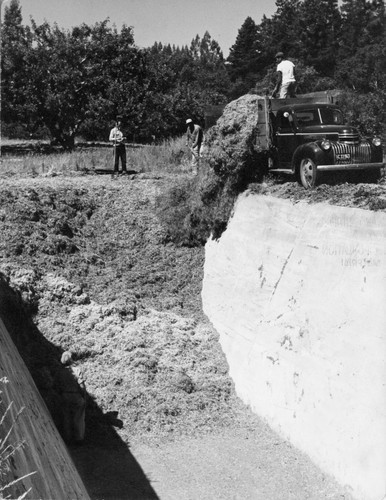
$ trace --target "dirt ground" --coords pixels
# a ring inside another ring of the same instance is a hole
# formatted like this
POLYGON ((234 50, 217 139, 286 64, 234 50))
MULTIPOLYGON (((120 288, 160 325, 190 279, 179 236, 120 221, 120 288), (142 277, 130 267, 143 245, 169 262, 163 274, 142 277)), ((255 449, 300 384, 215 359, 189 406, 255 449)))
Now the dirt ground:
MULTIPOLYGON (((166 232, 156 215, 158 199, 171 183, 171 177, 140 174, 114 180, 105 175, 78 175, 73 176, 35 177, 0 176, 0 271, 22 298, 24 310, 33 320, 36 330, 23 355, 55 418, 55 410, 50 383, 62 351, 71 349, 84 372, 88 397, 86 438, 83 446, 69 445, 73 458, 93 499, 211 499, 295 500, 351 499, 350 492, 321 471, 306 457, 274 433, 237 398, 216 333, 202 312, 200 296, 204 256, 204 248, 178 248, 165 239, 166 232), (50 354, 42 356, 43 344, 50 354)), ((263 193, 299 199, 310 199, 376 210, 386 210, 385 185, 355 184, 323 185, 310 195, 294 182, 269 182, 251 189, 263 193)))

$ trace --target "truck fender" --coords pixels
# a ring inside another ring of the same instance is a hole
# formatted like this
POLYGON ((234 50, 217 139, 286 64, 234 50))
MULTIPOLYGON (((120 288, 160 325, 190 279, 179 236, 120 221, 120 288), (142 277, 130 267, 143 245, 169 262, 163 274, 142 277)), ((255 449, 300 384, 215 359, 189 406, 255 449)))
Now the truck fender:
POLYGON ((292 160, 292 167, 293 173, 297 173, 297 170, 300 164, 301 159, 305 158, 309 158, 313 160, 316 164, 321 163, 323 152, 316 142, 311 142, 298 146, 294 152, 292 160))

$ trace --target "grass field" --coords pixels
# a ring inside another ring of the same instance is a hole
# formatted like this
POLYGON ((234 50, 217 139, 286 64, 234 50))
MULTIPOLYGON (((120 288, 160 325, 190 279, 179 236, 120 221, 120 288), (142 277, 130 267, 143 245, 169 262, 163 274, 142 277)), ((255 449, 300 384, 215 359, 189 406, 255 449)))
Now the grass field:
MULTIPOLYGON (((92 173, 98 170, 112 170, 114 161, 113 149, 108 143, 88 144, 82 143, 72 152, 57 152, 53 154, 43 154, 39 152, 39 147, 49 145, 40 141, 31 141, 25 142, 4 139, 1 146, 8 152, 2 155, 1 162, 1 174, 8 176, 21 174, 34 177, 40 175, 70 175, 82 173, 92 173)), ((166 141, 158 145, 147 145, 127 144, 126 148, 128 169, 140 173, 152 171, 157 172, 163 172, 188 171, 190 167, 190 154, 185 144, 185 139, 182 137, 166 141)))

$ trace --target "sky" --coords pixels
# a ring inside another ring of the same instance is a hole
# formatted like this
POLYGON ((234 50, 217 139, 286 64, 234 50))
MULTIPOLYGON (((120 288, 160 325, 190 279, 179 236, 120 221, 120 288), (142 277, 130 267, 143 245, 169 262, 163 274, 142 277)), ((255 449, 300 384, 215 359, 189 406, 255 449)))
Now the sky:
POLYGON ((264 14, 270 18, 276 10, 276 0, 19 0, 21 6, 24 25, 28 24, 31 15, 38 24, 46 20, 51 24, 55 22, 62 28, 70 28, 85 23, 90 25, 108 18, 118 29, 124 24, 133 27, 135 44, 140 47, 150 47, 155 42, 180 46, 188 45, 197 34, 202 37, 207 30, 213 39, 219 43, 225 57, 229 56, 229 49, 235 43, 238 32, 248 15, 259 25, 264 14))

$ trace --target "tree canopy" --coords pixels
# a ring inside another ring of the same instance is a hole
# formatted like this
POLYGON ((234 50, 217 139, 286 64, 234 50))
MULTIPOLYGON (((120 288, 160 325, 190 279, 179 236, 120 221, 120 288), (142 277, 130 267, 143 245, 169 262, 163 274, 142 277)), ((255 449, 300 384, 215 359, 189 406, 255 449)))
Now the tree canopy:
POLYGON ((38 24, 32 19, 30 27, 23 24, 21 7, 18 0, 12 0, 5 10, 2 31, 2 122, 9 133, 46 134, 66 148, 73 148, 76 134, 88 139, 106 139, 110 126, 118 113, 122 118, 127 134, 140 141, 153 136, 163 138, 182 133, 187 116, 203 123, 206 106, 225 103, 250 91, 268 93, 272 90, 276 67, 273 55, 279 50, 296 63, 298 87, 302 93, 340 87, 361 94, 374 94, 374 100, 382 109, 379 116, 386 115, 386 29, 384 0, 343 0, 339 7, 338 0, 276 0, 276 11, 271 18, 264 16, 258 25, 249 15, 242 25, 226 59, 219 45, 206 30, 202 37, 198 35, 187 45, 179 47, 154 42, 153 46, 143 49, 136 46, 132 28, 124 24, 119 30, 105 20, 90 26, 84 23, 69 30, 47 23, 38 24))

